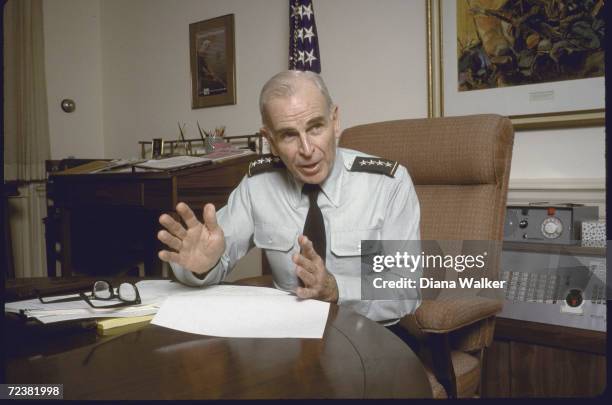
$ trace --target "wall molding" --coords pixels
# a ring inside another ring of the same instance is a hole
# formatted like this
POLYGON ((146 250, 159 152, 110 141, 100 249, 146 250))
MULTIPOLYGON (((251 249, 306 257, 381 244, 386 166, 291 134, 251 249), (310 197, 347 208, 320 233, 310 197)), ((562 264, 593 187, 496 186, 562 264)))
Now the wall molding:
POLYGON ((533 179, 510 179, 507 205, 514 205, 527 204, 533 202, 547 202, 551 204, 566 203, 572 203, 590 205, 599 207, 599 214, 601 219, 605 219, 606 215, 606 187, 605 178, 556 178, 552 179, 542 178, 535 178, 533 179))
POLYGON ((534 178, 532 179, 510 179, 509 184, 509 190, 591 190, 601 190, 605 192, 605 187, 606 185, 605 178, 554 178, 550 179, 544 178, 534 178))

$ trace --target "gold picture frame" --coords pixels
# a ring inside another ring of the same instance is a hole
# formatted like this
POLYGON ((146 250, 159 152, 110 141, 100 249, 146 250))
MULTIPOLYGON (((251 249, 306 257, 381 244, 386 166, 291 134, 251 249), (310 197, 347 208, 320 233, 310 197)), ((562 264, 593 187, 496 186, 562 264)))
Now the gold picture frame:
POLYGON ((192 82, 192 109, 226 105, 236 104, 235 51, 234 14, 226 15, 190 24, 189 33, 190 58, 192 82))
MULTIPOLYGON (((523 101, 519 104, 524 111, 504 107, 495 111, 495 103, 487 103, 488 111, 480 110, 476 107, 471 105, 468 97, 461 97, 449 90, 451 63, 456 62, 452 57, 451 49, 445 49, 443 45, 449 43, 449 38, 456 43, 457 37, 456 30, 447 28, 456 26, 453 22, 445 23, 444 16, 452 15, 453 6, 455 8, 458 0, 426 0, 426 17, 428 97, 428 117, 485 113, 496 113, 507 116, 512 120, 515 130, 529 130, 563 128, 601 126, 605 125, 605 118, 604 97, 601 97, 601 105, 595 106, 578 104, 563 108, 556 111, 552 108, 539 108, 536 104, 523 101), (460 106, 448 114, 449 107, 460 106), (447 32, 443 31, 446 26, 447 32)), ((490 95, 519 100, 527 100, 538 91, 530 93, 529 86, 503 87, 494 91, 484 90, 490 95)), ((553 90, 540 92, 552 94, 556 91, 574 94, 566 88, 572 81, 571 85, 591 79, 576 80, 547 83, 545 87, 553 90)))

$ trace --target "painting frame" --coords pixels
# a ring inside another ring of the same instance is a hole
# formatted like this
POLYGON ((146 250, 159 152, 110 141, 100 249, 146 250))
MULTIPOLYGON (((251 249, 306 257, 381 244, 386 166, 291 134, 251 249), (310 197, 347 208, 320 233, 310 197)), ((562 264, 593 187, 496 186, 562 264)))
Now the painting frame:
POLYGON ((507 116, 511 119, 515 130, 529 130, 605 126, 605 114, 604 77, 561 81, 481 90, 477 90, 480 94, 489 93, 478 103, 474 102, 474 96, 470 97, 450 87, 452 83, 457 83, 457 70, 456 45, 457 41, 456 22, 451 17, 456 10, 456 0, 426 0, 427 40, 428 116, 435 117, 484 113, 495 113, 507 116), (590 97, 591 91, 601 92, 600 102, 585 101, 590 97), (550 95, 546 103, 532 102, 538 94, 550 95), (561 96, 557 99, 571 100, 570 103, 555 102, 554 98, 557 93, 561 96), (577 92, 576 88, 582 87, 588 83, 587 87, 577 92), (562 97, 570 93, 573 97, 562 97))
POLYGON ((192 109, 236 104, 236 84, 234 14, 230 14, 189 24, 189 39, 192 97, 192 109))

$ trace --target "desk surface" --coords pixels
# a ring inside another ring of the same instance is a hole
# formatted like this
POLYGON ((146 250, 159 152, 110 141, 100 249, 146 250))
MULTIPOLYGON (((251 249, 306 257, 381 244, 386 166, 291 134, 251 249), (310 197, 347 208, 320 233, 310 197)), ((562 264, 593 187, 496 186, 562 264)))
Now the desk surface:
MULTIPOLYGON (((96 338, 66 346, 54 354, 32 355, 21 354, 8 359, 6 365, 6 383, 64 383, 64 398, 69 399, 162 399, 281 398, 398 398, 431 397, 431 389, 421 363, 408 346, 384 327, 345 308, 332 305, 323 339, 272 339, 222 338, 190 334, 151 325, 134 332, 102 339, 96 338)), ((63 337, 57 336, 46 343, 50 346, 59 343, 52 341, 63 337)))

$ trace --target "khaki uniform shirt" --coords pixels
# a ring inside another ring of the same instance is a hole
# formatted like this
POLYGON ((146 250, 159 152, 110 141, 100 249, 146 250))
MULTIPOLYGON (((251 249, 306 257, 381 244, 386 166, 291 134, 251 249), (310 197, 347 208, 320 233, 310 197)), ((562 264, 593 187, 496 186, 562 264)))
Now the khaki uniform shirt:
MULTIPOLYGON (((406 169, 400 164, 392 177, 379 173, 350 171, 356 157, 371 157, 364 153, 338 147, 330 176, 322 183, 317 202, 324 218, 326 234, 326 268, 336 279, 339 296, 338 304, 348 306, 357 312, 375 321, 394 321, 415 310, 420 304, 419 292, 415 290, 400 290, 395 300, 361 300, 361 275, 360 248, 361 240, 419 240, 420 209, 414 186, 406 169)), ((212 285, 222 281, 240 259, 254 246, 261 248, 267 256, 276 288, 294 292, 298 282, 291 256, 300 250, 297 240, 303 229, 309 206, 308 197, 301 192, 303 184, 295 179, 285 167, 266 171, 243 179, 230 196, 227 205, 218 211, 218 222, 224 231, 226 248, 218 265, 210 271, 203 280, 174 263, 170 263, 175 275, 179 281, 192 286, 212 285)), ((371 164, 378 164, 374 157, 371 164)))

